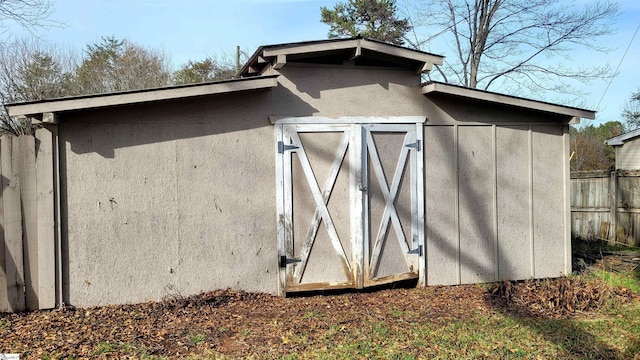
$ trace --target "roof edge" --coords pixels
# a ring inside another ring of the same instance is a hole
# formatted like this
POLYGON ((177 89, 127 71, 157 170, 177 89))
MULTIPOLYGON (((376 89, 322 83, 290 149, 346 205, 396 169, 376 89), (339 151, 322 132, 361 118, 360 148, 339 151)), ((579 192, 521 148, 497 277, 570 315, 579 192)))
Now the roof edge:
POLYGON ((106 107, 129 104, 143 103, 226 93, 276 87, 278 75, 254 77, 214 82, 138 90, 114 93, 95 94, 53 99, 8 104, 4 105, 9 116, 20 116, 29 117, 46 113, 54 113, 74 110, 106 107))
POLYGON ((607 145, 614 146, 619 146, 623 145, 625 141, 635 138, 639 136, 640 136, 640 129, 636 129, 609 139, 605 141, 606 146, 607 145))
POLYGON ((352 49, 357 50, 361 48, 377 52, 391 55, 429 64, 425 70, 429 70, 433 64, 440 65, 443 63, 444 56, 443 56, 388 43, 360 36, 346 38, 339 38, 268 45, 260 46, 253 54, 236 75, 249 77, 254 72, 250 71, 253 67, 265 66, 263 64, 270 62, 279 55, 286 57, 287 55, 296 54, 313 53, 326 51, 352 49))
POLYGON ((469 98, 482 101, 501 104, 538 111, 553 113, 577 118, 577 120, 572 120, 571 123, 578 123, 580 118, 595 119, 595 111, 562 105, 503 94, 460 86, 431 81, 422 85, 422 93, 425 95, 438 93, 469 98))

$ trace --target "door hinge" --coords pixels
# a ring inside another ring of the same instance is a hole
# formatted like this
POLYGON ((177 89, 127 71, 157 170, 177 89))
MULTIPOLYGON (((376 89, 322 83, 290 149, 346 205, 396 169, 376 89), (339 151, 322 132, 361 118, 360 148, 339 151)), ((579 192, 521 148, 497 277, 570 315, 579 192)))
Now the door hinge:
POLYGON ((404 145, 407 147, 416 149, 418 151, 422 150, 421 149, 421 142, 422 141, 418 140, 416 142, 404 145))
POLYGON ((279 154, 283 154, 286 151, 298 149, 300 147, 293 145, 285 145, 282 141, 278 141, 278 152, 279 154))
POLYGON ((301 260, 296 258, 289 258, 285 257, 287 256, 281 255, 279 259, 279 267, 283 268, 287 266, 285 265, 301 262, 301 260))
POLYGON ((418 247, 414 249, 409 251, 408 254, 415 254, 419 256, 422 256, 423 254, 423 247, 424 246, 420 245, 418 247))

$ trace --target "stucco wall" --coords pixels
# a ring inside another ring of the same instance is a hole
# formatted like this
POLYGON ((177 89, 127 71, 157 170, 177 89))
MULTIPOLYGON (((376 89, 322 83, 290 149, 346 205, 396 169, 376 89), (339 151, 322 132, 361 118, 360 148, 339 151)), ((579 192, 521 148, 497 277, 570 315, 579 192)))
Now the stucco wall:
POLYGON ((389 69, 371 69, 360 67, 338 66, 293 66, 285 66, 280 71, 282 75, 278 78, 279 86, 274 89, 274 115, 285 116, 325 116, 329 117, 346 116, 408 116, 424 114, 424 99, 420 90, 420 78, 413 71, 389 69))
POLYGON ((269 92, 253 92, 170 103, 126 107, 105 111, 95 111, 65 116, 60 125, 61 158, 64 231, 64 297, 66 303, 83 306, 161 299, 165 296, 187 295, 207 290, 230 287, 273 293, 277 291, 275 234, 273 129, 268 120, 271 96, 269 92))
POLYGON ((633 170, 640 169, 640 138, 636 138, 631 140, 625 141, 623 145, 615 147, 616 151, 616 157, 615 161, 616 165, 616 169, 627 170, 633 170))
POLYGON ((421 95, 418 76, 412 71, 287 64, 282 70, 277 89, 214 96, 197 99, 71 113, 61 116, 59 128, 61 165, 64 292, 64 302, 78 306, 145 301, 227 287, 272 293, 278 292, 276 225, 274 130, 267 116, 425 116, 425 175, 427 284, 452 284, 535 277, 557 276, 570 269, 570 249, 565 220, 568 171, 565 155, 568 128, 539 113, 525 112, 457 98, 421 95))

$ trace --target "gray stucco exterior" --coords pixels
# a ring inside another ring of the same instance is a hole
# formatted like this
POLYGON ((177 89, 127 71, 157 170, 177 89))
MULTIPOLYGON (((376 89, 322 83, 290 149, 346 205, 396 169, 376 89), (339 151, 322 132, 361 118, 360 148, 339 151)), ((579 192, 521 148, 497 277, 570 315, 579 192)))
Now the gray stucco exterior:
MULTIPOLYGON (((559 276, 571 272, 569 193, 569 121, 594 115, 590 112, 476 91, 470 93, 446 84, 421 84, 414 62, 387 64, 397 49, 372 42, 378 50, 360 55, 380 62, 363 65, 352 61, 324 63, 317 50, 300 62, 295 56, 296 44, 285 45, 287 59, 275 54, 273 62, 266 55, 280 47, 261 48, 244 71, 246 78, 229 83, 230 90, 149 101, 121 103, 114 105, 55 109, 60 101, 14 105, 14 113, 31 106, 24 115, 40 118, 56 140, 59 168, 59 216, 61 257, 50 254, 63 269, 57 297, 67 304, 83 306, 137 302, 228 287, 270 293, 285 293, 279 258, 276 159, 278 152, 274 126, 280 118, 313 117, 335 119, 337 125, 343 117, 374 117, 381 120, 397 117, 423 117, 422 184, 424 251, 420 285, 456 284, 559 276), (254 88, 238 86, 266 76, 274 84, 254 88), (249 75, 251 64, 263 66, 249 75)), ((337 179, 336 196, 348 197, 349 179, 337 179)), ((350 212, 331 203, 330 210, 338 222, 350 212)), ((401 209, 409 194, 394 205, 401 209)), ((430 61, 439 58, 419 53, 430 61)))

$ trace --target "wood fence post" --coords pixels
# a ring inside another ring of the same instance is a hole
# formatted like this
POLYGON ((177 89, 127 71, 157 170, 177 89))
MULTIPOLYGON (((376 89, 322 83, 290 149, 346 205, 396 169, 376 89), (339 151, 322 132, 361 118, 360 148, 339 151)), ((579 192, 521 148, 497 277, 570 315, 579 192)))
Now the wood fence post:
POLYGON ((618 183, 617 179, 618 175, 616 170, 612 170, 610 174, 609 181, 609 188, 610 216, 610 227, 608 239, 611 246, 617 242, 617 209, 618 195, 617 197, 618 189, 618 183))
POLYGON ((31 135, 23 135, 18 137, 20 162, 20 180, 21 190, 20 194, 23 218, 22 217, 23 233, 24 271, 25 289, 25 305, 27 310, 35 310, 39 309, 38 302, 38 269, 37 256, 38 248, 37 231, 36 182, 36 166, 35 162, 36 144, 35 137, 31 135))
POLYGON ((5 263, 2 267, 5 271, 7 290, 7 311, 18 312, 25 309, 25 294, 22 236, 22 215, 20 201, 20 154, 17 136, 3 136, 0 145, 0 159, 2 167, 2 217, 4 256, 5 263))
POLYGON ((38 309, 45 309, 55 308, 56 303, 56 227, 55 208, 54 165, 54 142, 55 133, 50 127, 56 128, 54 124, 37 129, 35 135, 38 142, 38 149, 36 155, 36 179, 37 239, 37 258, 32 260, 37 261, 37 270, 38 286, 36 290, 38 298, 38 309))

